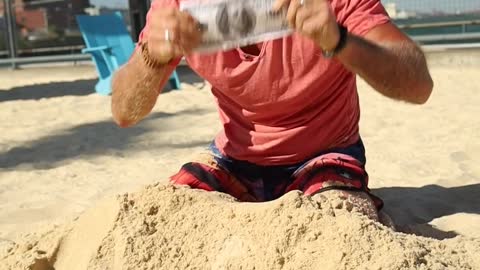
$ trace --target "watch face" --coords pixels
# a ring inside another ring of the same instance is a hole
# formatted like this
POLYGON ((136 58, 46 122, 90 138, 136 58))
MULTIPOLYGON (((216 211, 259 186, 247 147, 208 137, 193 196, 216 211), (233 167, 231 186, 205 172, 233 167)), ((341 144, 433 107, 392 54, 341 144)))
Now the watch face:
POLYGON ((216 22, 218 30, 222 34, 225 39, 238 38, 244 37, 252 33, 255 28, 256 24, 256 15, 254 10, 249 6, 241 2, 235 5, 231 5, 224 4, 219 7, 216 17, 216 22))

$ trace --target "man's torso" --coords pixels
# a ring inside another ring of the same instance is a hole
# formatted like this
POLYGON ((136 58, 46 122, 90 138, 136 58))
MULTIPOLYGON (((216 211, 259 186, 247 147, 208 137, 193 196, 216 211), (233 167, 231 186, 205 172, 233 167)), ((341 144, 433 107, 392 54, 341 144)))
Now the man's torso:
MULTIPOLYGON (((194 54, 186 57, 190 67, 211 84, 213 93, 216 98, 223 127, 216 139, 216 145, 222 153, 238 160, 243 160, 262 165, 281 165, 292 164, 302 161, 328 149, 347 146, 358 141, 359 104, 356 86, 355 75, 347 70, 339 61, 323 59, 320 49, 312 41, 295 34, 292 36, 262 43, 258 46, 205 55, 194 54)), ((373 27, 388 22, 389 18, 379 0, 331 0, 331 6, 339 23, 347 27, 350 33, 363 37, 373 27)), ((152 3, 152 9, 168 6, 179 7, 179 0, 157 0, 152 3)), ((148 19, 147 26, 139 39, 148 31, 148 19)))
POLYGON ((313 42, 298 35, 261 43, 257 56, 247 52, 246 48, 208 55, 193 55, 186 58, 191 68, 212 84, 212 90, 217 100, 224 129, 216 138, 217 145, 222 152, 237 159, 268 165, 295 163, 326 149, 348 145, 358 140, 358 131, 359 109, 354 75, 347 71, 337 60, 326 60, 321 56, 321 52, 313 42))

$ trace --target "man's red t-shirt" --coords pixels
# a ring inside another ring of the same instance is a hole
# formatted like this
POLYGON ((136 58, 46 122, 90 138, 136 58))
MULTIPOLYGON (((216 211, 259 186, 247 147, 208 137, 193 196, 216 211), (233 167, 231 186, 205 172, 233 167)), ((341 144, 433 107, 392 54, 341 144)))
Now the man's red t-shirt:
MULTIPOLYGON (((206 55, 194 54, 186 57, 187 62, 192 69, 212 85, 212 93, 216 98, 223 129, 215 138, 216 145, 222 153, 235 159, 247 161, 261 165, 284 165, 297 163, 312 157, 318 153, 332 148, 348 146, 358 141, 360 112, 355 75, 347 70, 339 61, 323 59, 320 49, 310 40, 297 34, 287 37, 262 43, 259 55, 250 55, 244 52, 240 48, 206 55)), ((331 0, 331 5, 339 23, 345 26, 353 34, 363 36, 374 27, 389 22, 389 17, 379 0, 331 0)), ((151 9, 157 9, 167 6, 179 6, 178 0, 157 0, 152 3, 151 9)), ((149 30, 147 24, 140 37, 140 42, 149 30)))

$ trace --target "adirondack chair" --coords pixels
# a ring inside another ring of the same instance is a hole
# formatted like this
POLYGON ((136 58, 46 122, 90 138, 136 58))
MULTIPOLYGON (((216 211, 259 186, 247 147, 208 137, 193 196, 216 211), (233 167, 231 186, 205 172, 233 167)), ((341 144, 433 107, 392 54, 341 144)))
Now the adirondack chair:
MULTIPOLYGON (((121 14, 118 12, 113 14, 96 16, 82 15, 77 15, 76 19, 86 45, 82 52, 91 54, 93 60, 95 64, 99 76, 99 80, 95 87, 96 92, 100 94, 107 95, 111 94, 111 84, 112 76, 117 69, 122 65, 127 62, 134 51, 135 45, 126 27, 121 14)), ((174 71, 169 80, 173 89, 180 89, 180 82, 176 71, 174 71)))

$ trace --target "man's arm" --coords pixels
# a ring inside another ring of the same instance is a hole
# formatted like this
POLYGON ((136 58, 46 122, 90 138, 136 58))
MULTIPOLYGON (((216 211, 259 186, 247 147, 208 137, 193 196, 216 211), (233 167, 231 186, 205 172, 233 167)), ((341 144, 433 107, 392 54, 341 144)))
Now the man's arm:
MULTIPOLYGON (((336 56, 348 69, 364 78, 374 89, 388 97, 413 103, 421 104, 426 102, 430 95, 433 87, 433 83, 429 73, 424 55, 416 44, 391 23, 384 23, 372 28, 364 38, 349 34, 346 45, 336 56)), ((274 9, 278 10, 283 7, 288 7, 287 19, 291 27, 305 36, 310 38, 321 48, 326 51, 333 51, 339 43, 341 34, 337 23, 337 20, 329 0, 277 0, 274 9)), ((380 5, 379 0, 357 1, 352 10, 366 13, 366 10, 360 10, 366 6, 380 5)), ((369 16, 367 12, 359 21, 368 24, 369 16)))
POLYGON ((433 82, 429 73, 425 57, 421 49, 394 25, 390 23, 387 23, 376 27, 369 31, 366 36, 362 38, 352 35, 348 35, 346 46, 336 57, 350 70, 359 75, 376 90, 386 96, 395 99, 418 104, 422 104, 427 101, 432 91, 433 86, 433 82))
POLYGON ((148 30, 143 32, 144 35, 139 47, 134 53, 128 63, 121 67, 114 76, 112 83, 112 98, 111 109, 114 120, 120 127, 128 127, 137 123, 149 114, 155 105, 158 96, 168 80, 174 68, 170 61, 176 61, 191 51, 199 44, 201 37, 197 22, 188 14, 180 11, 176 7, 161 6, 159 1, 156 1, 149 13, 148 30))
POLYGON ((120 68, 115 74, 112 81, 112 101, 111 106, 113 118, 118 125, 122 127, 128 127, 137 123, 151 112, 157 100, 159 94, 159 90, 163 88, 166 82, 165 78, 169 75, 166 67, 158 69, 152 69, 145 64, 141 54, 140 50, 136 50, 134 54, 128 63, 120 68))

